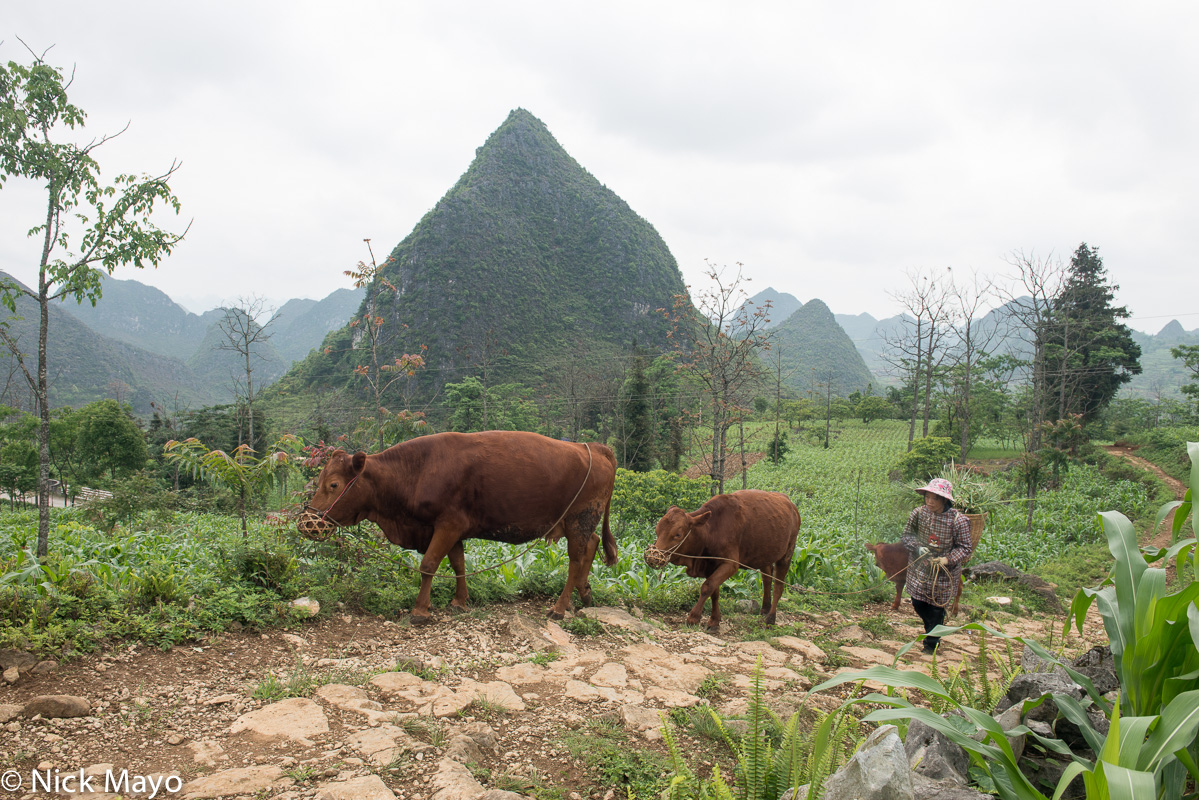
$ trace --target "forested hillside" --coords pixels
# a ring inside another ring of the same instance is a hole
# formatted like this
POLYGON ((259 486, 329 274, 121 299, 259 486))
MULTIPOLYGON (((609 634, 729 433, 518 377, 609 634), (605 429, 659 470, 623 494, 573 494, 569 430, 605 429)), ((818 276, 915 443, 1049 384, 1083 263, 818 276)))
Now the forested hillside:
MULTIPOLYGON (((675 261, 655 228, 576 162, 533 114, 518 108, 485 142, 460 180, 392 251, 358 314, 380 317, 378 361, 386 364, 406 353, 422 353, 427 367, 415 376, 426 397, 443 385, 475 374, 532 384, 560 367, 568 352, 595 362, 636 344, 651 351, 666 350, 667 319, 658 309, 670 309, 673 295, 686 291, 675 261)), ((370 361, 369 342, 362 329, 334 333, 324 344, 329 353, 314 354, 292 372, 297 386, 346 385, 357 365, 370 361)))
POLYGON ((780 360, 784 384, 802 395, 810 391, 821 393, 831 381, 833 396, 846 396, 855 391, 864 390, 874 379, 850 338, 837 322, 827 305, 818 299, 813 299, 799 309, 773 331, 775 352, 769 354, 769 361, 780 360))

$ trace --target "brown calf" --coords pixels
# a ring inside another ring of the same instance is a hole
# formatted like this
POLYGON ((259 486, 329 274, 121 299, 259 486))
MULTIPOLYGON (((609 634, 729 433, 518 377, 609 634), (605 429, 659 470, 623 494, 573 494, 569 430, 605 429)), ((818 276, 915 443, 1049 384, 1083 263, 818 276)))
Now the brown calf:
POLYGON ((895 598, 892 604, 892 610, 898 610, 901 602, 902 594, 906 581, 906 569, 908 565, 909 555, 906 549, 900 543, 881 543, 869 543, 864 546, 874 554, 876 565, 883 570, 887 578, 895 583, 895 598))

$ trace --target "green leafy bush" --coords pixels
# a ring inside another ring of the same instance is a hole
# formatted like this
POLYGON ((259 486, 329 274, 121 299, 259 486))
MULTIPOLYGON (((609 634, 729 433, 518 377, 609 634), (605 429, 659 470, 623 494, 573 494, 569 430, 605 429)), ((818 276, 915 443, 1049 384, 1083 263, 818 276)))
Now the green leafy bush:
POLYGON ((949 462, 960 453, 960 447, 947 437, 929 436, 915 441, 911 450, 899 459, 897 467, 905 480, 927 480, 940 472, 945 464, 949 462))
POLYGON ((612 512, 623 522, 643 522, 653 524, 673 505, 693 511, 709 499, 708 481, 704 479, 694 479, 663 470, 640 472, 618 469, 612 499, 612 512))

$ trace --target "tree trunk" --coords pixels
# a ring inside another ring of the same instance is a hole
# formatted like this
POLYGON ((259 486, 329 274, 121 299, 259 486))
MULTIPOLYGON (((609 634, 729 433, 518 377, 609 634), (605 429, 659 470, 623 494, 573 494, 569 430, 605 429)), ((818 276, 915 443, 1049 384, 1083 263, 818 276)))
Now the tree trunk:
POLYGON ((920 383, 922 360, 922 347, 923 341, 921 320, 917 320, 917 333, 916 340, 917 344, 916 363, 912 375, 912 387, 913 395, 910 415, 907 451, 910 452, 913 448, 915 425, 919 407, 920 383))
POLYGON ((44 266, 39 275, 39 308, 40 314, 38 348, 37 387, 37 401, 39 421, 38 437, 39 459, 38 504, 38 535, 37 554, 40 559, 48 555, 49 517, 49 426, 50 416, 49 412, 47 368, 48 308, 48 287, 44 266))

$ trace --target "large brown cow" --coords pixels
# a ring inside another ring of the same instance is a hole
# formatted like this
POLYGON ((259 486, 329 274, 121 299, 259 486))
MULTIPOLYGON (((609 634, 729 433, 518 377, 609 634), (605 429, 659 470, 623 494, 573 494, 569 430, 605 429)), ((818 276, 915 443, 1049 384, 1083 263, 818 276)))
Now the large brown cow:
POLYGON ((518 544, 542 538, 552 542, 566 536, 569 561, 568 582, 549 615, 560 620, 571 607, 572 590, 577 589, 584 606, 592 601, 589 574, 600 538, 594 532, 601 520, 605 564, 617 561, 616 545, 609 527, 609 510, 616 466, 614 452, 604 444, 563 442, 527 432, 492 431, 479 433, 442 433, 409 440, 376 454, 334 452, 320 474, 316 490, 299 524, 302 533, 325 534, 333 528, 369 520, 378 525, 391 543, 422 553, 420 593, 412 610, 413 623, 429 622, 432 576, 447 555, 458 580, 451 608, 461 610, 468 601, 463 540, 475 538, 518 544))
POLYGON ((711 596, 712 608, 707 631, 717 633, 721 619, 719 592, 721 585, 742 566, 759 570, 763 581, 762 614, 767 624, 774 624, 778 605, 793 555, 800 523, 799 511, 785 494, 755 490, 744 490, 715 496, 694 513, 672 506, 657 523, 655 544, 644 553, 647 563, 656 569, 671 563, 685 566, 688 577, 705 577, 699 599, 686 620, 693 625, 700 622, 707 599, 711 596))

